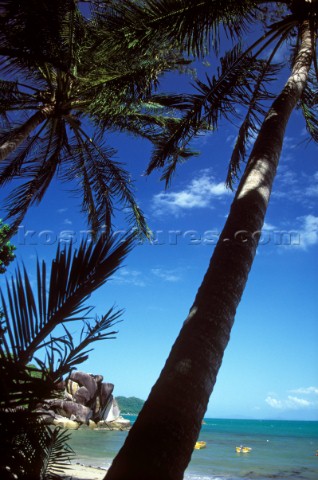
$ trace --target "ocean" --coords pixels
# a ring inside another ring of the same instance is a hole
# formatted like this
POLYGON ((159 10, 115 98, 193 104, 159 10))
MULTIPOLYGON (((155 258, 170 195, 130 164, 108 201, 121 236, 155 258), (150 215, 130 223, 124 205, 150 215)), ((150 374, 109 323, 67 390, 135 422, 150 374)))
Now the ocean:
MULTIPOLYGON (((318 446, 318 422, 253 420, 205 419, 198 439, 206 442, 206 449, 194 450, 191 461, 185 473, 184 480, 266 480, 270 479, 299 480, 318 480, 318 457, 316 453, 318 446), (241 445, 252 447, 251 453, 236 453, 235 447, 241 445)), ((128 432, 81 429, 73 432, 69 443, 76 453, 76 462, 97 467, 107 468, 125 440, 128 432)), ((133 421, 135 417, 126 417, 133 421)))

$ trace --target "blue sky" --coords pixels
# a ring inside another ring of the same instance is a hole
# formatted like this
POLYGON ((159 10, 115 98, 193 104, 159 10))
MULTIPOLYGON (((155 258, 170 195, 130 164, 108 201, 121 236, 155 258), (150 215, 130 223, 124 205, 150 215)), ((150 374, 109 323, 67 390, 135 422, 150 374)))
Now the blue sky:
MULTIPOLYGON (((236 417, 286 419, 318 419, 317 286, 318 216, 317 208, 318 186, 318 169, 316 147, 312 144, 307 145, 303 121, 299 112, 295 112, 288 127, 282 156, 258 252, 236 318, 231 337, 207 412, 208 417, 236 417)), ((191 306, 230 206, 232 195, 223 185, 236 132, 235 126, 222 122, 218 132, 200 137, 193 144, 202 154, 180 166, 170 188, 166 192, 157 172, 150 177, 143 176, 151 150, 149 143, 119 135, 111 135, 108 142, 118 149, 117 159, 126 163, 135 181, 136 196, 154 234, 154 243, 136 245, 122 267, 107 284, 92 296, 89 302, 100 316, 114 304, 125 310, 116 340, 97 343, 89 359, 81 368, 88 372, 104 375, 104 380, 115 384, 115 395, 137 396, 145 399, 158 376, 172 345, 191 306)), ((71 236, 78 243, 87 228, 79 207, 80 201, 67 191, 67 185, 53 182, 42 204, 29 212, 13 242, 17 247, 17 261, 24 261, 33 280, 35 276, 35 259, 37 255, 46 260, 53 258, 58 242, 71 236)), ((168 84, 171 91, 180 88, 180 81, 173 76, 168 84)), ((127 229, 119 212, 115 221, 117 230, 127 229)), ((69 327, 74 334, 81 329, 74 324, 69 327)))

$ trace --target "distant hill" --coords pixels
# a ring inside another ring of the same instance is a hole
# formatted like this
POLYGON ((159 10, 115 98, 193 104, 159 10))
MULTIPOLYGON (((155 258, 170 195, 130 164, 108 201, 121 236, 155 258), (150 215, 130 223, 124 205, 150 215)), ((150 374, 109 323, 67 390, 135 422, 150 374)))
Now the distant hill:
POLYGON ((139 413, 142 408, 144 404, 144 400, 140 399, 136 397, 132 397, 116 396, 116 400, 119 406, 122 415, 123 414, 130 414, 135 415, 139 414, 139 413))

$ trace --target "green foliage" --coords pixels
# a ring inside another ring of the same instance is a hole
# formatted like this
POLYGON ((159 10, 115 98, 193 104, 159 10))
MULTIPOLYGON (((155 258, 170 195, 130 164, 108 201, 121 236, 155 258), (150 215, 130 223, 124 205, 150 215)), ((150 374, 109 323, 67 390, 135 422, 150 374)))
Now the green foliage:
POLYGON ((127 414, 138 415, 142 408, 144 404, 144 400, 142 400, 136 397, 135 397, 116 396, 116 400, 119 406, 120 410, 122 414, 127 414))
POLYGON ((121 2, 116 1, 105 2, 104 13, 106 13, 111 9, 116 15, 109 16, 105 15, 104 24, 109 31, 119 32, 114 39, 113 48, 118 48, 116 41, 120 42, 120 31, 128 38, 130 48, 141 46, 145 49, 150 44, 158 42, 176 45, 191 55, 205 56, 211 47, 217 52, 220 45, 220 32, 225 32, 232 39, 245 32, 248 24, 254 21, 257 13, 256 2, 252 0, 226 0, 194 0, 190 2, 186 0, 143 0, 139 1, 131 0, 121 2))
POLYGON ((42 372, 40 372, 36 366, 37 365, 32 364, 28 364, 27 366, 28 370, 28 374, 29 373, 31 377, 40 378, 42 378, 42 372))
POLYGON ((0 220, 0 273, 4 273, 6 270, 6 268, 9 264, 15 257, 14 250, 17 248, 7 240, 10 230, 9 226, 5 224, 0 220))

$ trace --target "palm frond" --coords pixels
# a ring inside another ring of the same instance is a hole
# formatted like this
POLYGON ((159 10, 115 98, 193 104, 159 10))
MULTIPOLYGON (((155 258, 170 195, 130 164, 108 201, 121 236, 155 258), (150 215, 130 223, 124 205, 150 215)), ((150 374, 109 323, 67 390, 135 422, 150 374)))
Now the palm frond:
POLYGON ((43 139, 40 139, 40 131, 24 146, 20 150, 19 154, 11 159, 4 163, 2 173, 3 182, 8 182, 17 176, 20 178, 27 176, 30 180, 15 188, 7 198, 5 205, 7 212, 6 219, 13 219, 12 232, 16 229, 24 217, 29 207, 35 203, 40 202, 51 182, 61 161, 62 151, 67 147, 67 138, 64 123, 53 119, 42 127, 47 131, 43 139), (28 156, 33 153, 34 160, 27 161, 28 156), (46 126, 50 123, 54 125, 49 131, 46 126), (41 149, 38 154, 37 147, 39 144, 41 149))
POLYGON ((119 320, 123 312, 121 311, 115 311, 112 307, 107 313, 100 318, 97 317, 93 326, 90 322, 86 321, 80 335, 80 339, 79 344, 75 345, 73 337, 64 324, 63 327, 66 335, 57 337, 52 336, 45 346, 46 350, 46 357, 44 361, 38 358, 35 359, 39 366, 41 371, 45 372, 46 376, 51 378, 53 381, 57 381, 65 375, 70 373, 75 367, 87 360, 88 354, 92 349, 86 349, 92 344, 102 340, 113 339, 118 332, 114 330, 110 330, 119 320))
POLYGON ((4 411, 8 408, 14 408, 28 406, 34 408, 41 399, 51 397, 56 388, 55 377, 46 376, 42 371, 37 370, 38 377, 34 377, 34 369, 21 364, 15 357, 10 346, 10 339, 6 330, 2 336, 2 341, 0 347, 0 370, 1 374, 0 381, 0 412, 4 411))
POLYGON ((142 101, 128 105, 123 104, 111 117, 102 118, 98 123, 103 130, 126 132, 135 136, 144 138, 155 143, 164 132, 171 129, 180 122, 180 115, 179 111, 185 110, 189 105, 186 101, 186 95, 174 95, 170 94, 165 95, 151 95, 146 101, 142 101), (172 116, 176 114, 179 116, 172 116))
POLYGON ((130 48, 148 43, 154 39, 162 41, 171 41, 175 46, 182 45, 191 55, 204 56, 211 47, 217 51, 219 47, 220 31, 224 30, 230 37, 234 38, 244 32, 248 25, 255 20, 255 9, 256 5, 255 1, 246 0, 239 2, 232 0, 226 2, 219 0, 197 0, 190 2, 183 0, 145 0, 141 2, 136 2, 132 0, 125 2, 108 2, 104 8, 99 11, 100 16, 104 19, 106 30, 118 32, 117 39, 122 41, 122 34, 129 42, 130 48))
POLYGON ((39 109, 35 109, 35 112, 24 121, 19 124, 11 125, 5 131, 0 133, 0 163, 10 157, 21 145, 23 146, 27 141, 28 136, 39 128, 41 129, 41 125, 46 122, 46 115, 39 109))
POLYGON ((314 71, 310 76, 300 101, 300 107, 302 110, 306 124, 306 128, 312 140, 318 143, 318 83, 314 71))
POLYGON ((39 415, 31 412, 24 408, 13 410, 8 408, 6 411, 0 410, 0 420, 1 430, 3 437, 0 447, 1 461, 0 469, 1 479, 6 480, 13 478, 18 478, 22 480, 26 480, 38 478, 45 478, 49 480, 57 480, 62 472, 62 468, 66 466, 75 455, 73 451, 67 443, 70 437, 69 433, 64 431, 57 427, 52 429, 40 421, 39 415))
MULTIPOLYGON (((48 124, 48 119, 35 134, 30 136, 27 142, 22 142, 22 144, 17 147, 13 154, 7 156, 0 164, 0 185, 4 185, 9 182, 21 175, 22 168, 28 161, 32 154, 36 155, 40 149, 43 144, 42 133, 45 132, 46 128, 48 124)), ((10 141, 12 134, 9 129, 7 134, 2 137, 3 142, 10 141)))
POLYGON ((42 62, 47 62, 64 69, 69 59, 69 50, 70 44, 76 45, 83 37, 83 31, 78 28, 84 23, 76 2, 69 0, 57 0, 53 2, 49 0, 34 1, 22 0, 18 3, 7 0, 2 0, 1 5, 0 32, 0 54, 10 57, 17 67, 24 67, 31 68, 42 62), (69 41, 65 43, 65 36, 69 41))
POLYGON ((62 42, 62 47, 66 53, 64 60, 65 69, 75 76, 77 75, 77 66, 79 62, 79 53, 83 44, 85 44, 88 33, 86 26, 87 21, 81 12, 77 3, 73 1, 69 1, 63 4, 63 8, 66 8, 66 12, 60 20, 60 35, 62 42))
MULTIPOLYGON (((118 202, 129 209, 131 214, 129 219, 137 228, 141 235, 149 236, 149 232, 145 218, 134 197, 129 174, 120 164, 112 159, 115 150, 103 145, 96 136, 93 140, 82 130, 78 121, 70 115, 65 123, 64 119, 52 118, 48 119, 41 129, 26 142, 20 146, 15 155, 11 155, 0 164, 1 179, 0 183, 5 184, 16 178, 28 178, 25 182, 14 188, 5 200, 4 207, 7 212, 6 219, 12 221, 11 228, 12 234, 16 230, 30 207, 41 201, 56 172, 62 180, 70 182, 72 186, 78 184, 77 192, 82 196, 82 209, 87 215, 89 225, 95 235, 104 225, 108 231, 111 229, 114 204, 118 202), (74 132, 72 137, 67 128, 68 124, 74 132)), ((125 128, 141 135, 143 130, 126 121, 120 126, 114 117, 114 126, 117 130, 125 128)), ((144 129, 149 130, 149 126, 145 125, 146 119, 143 120, 144 129)))
POLYGON ((119 58, 117 54, 114 59, 110 54, 105 65, 105 51, 97 52, 93 55, 93 59, 98 68, 93 69, 90 67, 87 72, 85 77, 79 77, 83 87, 84 94, 90 93, 91 101, 88 106, 88 110, 92 115, 97 114, 101 117, 110 110, 109 106, 114 107, 123 103, 135 102, 140 99, 145 99, 158 84, 158 77, 166 71, 174 69, 185 70, 191 61, 183 58, 180 54, 173 51, 167 45, 167 49, 162 48, 160 52, 147 51, 140 56, 133 52, 128 51, 119 58))
POLYGON ((43 442, 42 446, 43 452, 43 458, 41 472, 42 478, 49 480, 56 480, 61 478, 61 476, 64 472, 65 467, 69 464, 70 460, 75 457, 75 453, 71 447, 67 443, 71 437, 72 434, 58 427, 51 429, 46 425, 43 430, 43 442))
POLYGON ((4 355, 9 356, 23 364, 27 364, 36 351, 41 347, 42 343, 58 324, 86 318, 89 307, 84 306, 84 302, 91 293, 106 282, 109 277, 119 268, 119 264, 131 249, 134 235, 130 235, 117 244, 111 237, 101 236, 95 244, 86 242, 82 242, 78 250, 73 253, 71 244, 68 249, 58 250, 52 264, 49 285, 49 291, 47 295, 46 267, 45 262, 37 265, 37 293, 33 292, 26 269, 17 269, 15 279, 11 281, 11 286, 7 281, 7 296, 0 290, 1 296, 2 308, 4 316, 3 321, 4 334, 5 340, 2 347, 4 355))
POLYGON ((278 42, 266 61, 260 61, 259 74, 256 79, 252 94, 245 117, 240 127, 232 153, 227 173, 226 184, 229 188, 233 190, 234 182, 238 177, 241 163, 245 160, 248 143, 252 137, 257 136, 262 120, 267 112, 262 106, 262 102, 274 97, 268 90, 264 88, 264 84, 272 80, 277 74, 281 67, 271 63, 277 51, 289 33, 288 31, 280 37, 278 42))
POLYGON ((187 147, 192 138, 202 130, 209 129, 213 131, 217 129, 220 118, 230 119, 239 117, 235 105, 248 107, 252 96, 251 83, 256 83, 260 69, 260 62, 250 55, 242 54, 241 49, 238 44, 221 59, 218 75, 206 79, 206 83, 199 80, 196 81, 197 94, 189 95, 186 100, 188 104, 185 114, 178 125, 170 132, 158 140, 157 144, 147 169, 147 174, 151 173, 154 169, 166 166, 162 177, 168 184, 179 161, 190 156, 191 152, 187 147))
POLYGON ((111 216, 113 213, 113 203, 116 199, 122 204, 128 208, 128 215, 131 211, 131 219, 140 234, 149 237, 149 230, 144 215, 135 200, 131 186, 131 181, 129 173, 123 168, 120 163, 116 162, 111 158, 114 153, 114 150, 98 142, 98 138, 91 138, 79 127, 76 137, 77 145, 72 151, 68 163, 64 169, 63 179, 67 180, 74 179, 75 174, 80 186, 84 191, 82 206, 83 210, 88 214, 89 221, 94 235, 102 228, 110 229, 111 223, 111 216))
POLYGON ((34 96, 20 90, 19 85, 17 81, 10 81, 2 79, 0 82, 0 115, 6 117, 6 113, 11 110, 18 107, 20 108, 24 106, 25 108, 29 107, 30 103, 34 105, 35 101, 34 96))

